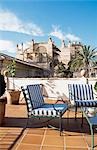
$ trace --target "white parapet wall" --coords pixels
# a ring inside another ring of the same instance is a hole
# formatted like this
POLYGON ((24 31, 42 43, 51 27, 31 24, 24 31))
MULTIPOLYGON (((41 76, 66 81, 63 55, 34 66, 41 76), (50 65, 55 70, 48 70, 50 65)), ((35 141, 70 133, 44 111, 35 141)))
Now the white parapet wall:
MULTIPOLYGON (((51 99, 61 99, 59 98, 67 99, 69 98, 68 85, 70 83, 86 83, 86 79, 84 78, 52 78, 48 79, 42 78, 15 78, 14 80, 16 89, 20 89, 21 91, 21 86, 35 84, 43 84, 45 88, 44 93, 44 95, 50 98, 51 99)), ((97 80, 96 78, 89 78, 88 81, 90 83, 94 86, 94 85, 97 80)), ((11 90, 12 86, 12 78, 9 78, 9 84, 10 82, 9 87, 11 90)), ((96 95, 95 98, 97 97, 96 95)))

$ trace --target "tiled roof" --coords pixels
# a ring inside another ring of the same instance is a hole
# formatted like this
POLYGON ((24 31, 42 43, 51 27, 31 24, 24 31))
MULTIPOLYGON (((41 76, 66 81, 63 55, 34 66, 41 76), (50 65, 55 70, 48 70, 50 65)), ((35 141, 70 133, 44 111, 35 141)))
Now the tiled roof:
POLYGON ((42 68, 39 66, 35 64, 27 62, 28 61, 24 61, 16 58, 3 53, 0 53, 0 56, 3 56, 5 59, 12 60, 14 59, 16 62, 29 66, 35 67, 43 70, 48 70, 43 68, 42 68))

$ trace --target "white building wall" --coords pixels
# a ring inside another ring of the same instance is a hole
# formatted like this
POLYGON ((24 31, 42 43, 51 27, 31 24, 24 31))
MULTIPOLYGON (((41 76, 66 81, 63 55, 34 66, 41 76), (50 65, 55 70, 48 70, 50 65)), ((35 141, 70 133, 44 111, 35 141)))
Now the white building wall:
MULTIPOLYGON (((62 99, 67 100, 69 97, 68 88, 68 84, 71 83, 86 83, 86 79, 84 78, 70 78, 66 79, 68 78, 54 79, 47 79, 31 78, 15 78, 15 85, 16 89, 20 89, 21 91, 21 86, 35 84, 43 84, 45 88, 46 92, 45 91, 46 96, 47 96, 51 99, 55 99, 64 98, 62 99)), ((94 85, 97 80, 96 78, 91 78, 87 80, 90 82, 88 83, 91 83, 94 87, 94 85)), ((10 86, 11 89, 12 87, 12 78, 9 78, 10 83, 9 87, 10 86)), ((96 99, 97 99, 96 96, 97 95, 94 95, 96 99)))

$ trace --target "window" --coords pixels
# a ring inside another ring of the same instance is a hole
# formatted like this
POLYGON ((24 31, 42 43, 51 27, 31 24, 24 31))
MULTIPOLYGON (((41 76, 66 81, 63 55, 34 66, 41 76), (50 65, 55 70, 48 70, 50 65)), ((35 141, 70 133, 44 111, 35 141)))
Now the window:
POLYGON ((41 46, 37 48, 36 51, 38 52, 35 53, 36 61, 40 63, 46 63, 47 61, 47 51, 45 47, 41 46))

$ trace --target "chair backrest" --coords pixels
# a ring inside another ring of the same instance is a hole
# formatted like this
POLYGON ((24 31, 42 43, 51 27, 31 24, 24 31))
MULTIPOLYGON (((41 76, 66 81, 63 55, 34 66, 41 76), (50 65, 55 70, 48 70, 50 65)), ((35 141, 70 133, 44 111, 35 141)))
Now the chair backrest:
POLYGON ((93 92, 93 88, 91 84, 68 84, 69 94, 69 98, 71 102, 72 102, 76 100, 94 100, 93 92))
POLYGON ((28 85, 27 87, 30 99, 31 103, 33 107, 33 109, 36 108, 38 108, 42 106, 43 104, 44 106, 44 98, 42 94, 42 89, 41 84, 36 84, 32 85, 28 85))
POLYGON ((36 84, 34 85, 29 85, 23 86, 21 87, 26 103, 28 112, 28 116, 32 115, 31 114, 31 111, 36 108, 41 107, 44 103, 44 99, 42 93, 42 88, 40 84, 36 84))

